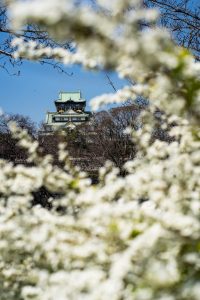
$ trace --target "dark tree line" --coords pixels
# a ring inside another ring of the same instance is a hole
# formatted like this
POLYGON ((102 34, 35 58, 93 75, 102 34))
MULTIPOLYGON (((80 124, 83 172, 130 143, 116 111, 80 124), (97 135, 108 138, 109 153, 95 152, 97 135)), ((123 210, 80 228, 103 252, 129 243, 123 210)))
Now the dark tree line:
MULTIPOLYGON (((10 121, 15 121, 21 129, 26 129, 33 139, 37 139, 44 155, 51 154, 55 164, 59 164, 58 155, 58 146, 61 141, 67 143, 67 148, 73 164, 79 165, 82 169, 87 171, 96 170, 108 160, 112 161, 123 173, 123 164, 128 160, 133 159, 137 151, 137 145, 131 137, 125 130, 129 125, 136 130, 141 126, 140 115, 141 110, 149 108, 147 107, 129 103, 120 107, 113 108, 107 111, 101 111, 93 115, 90 122, 77 126, 73 131, 66 128, 65 132, 56 132, 48 134, 41 131, 42 127, 38 130, 34 122, 28 117, 17 115, 0 116, 0 157, 6 159, 13 161, 15 163, 25 163, 27 158, 26 152, 18 146, 17 141, 13 138, 8 125, 10 121)), ((167 130, 162 129, 162 112, 156 111, 154 115, 155 125, 152 131, 152 139, 158 139, 170 142, 171 140, 167 130)))
POLYGON ((107 111, 102 111, 92 115, 93 116, 89 122, 76 127, 74 130, 66 130, 65 135, 62 135, 58 133, 51 135, 41 135, 39 138, 41 146, 42 145, 46 152, 53 155, 56 161, 57 146, 60 140, 61 141, 67 142, 67 148, 72 159, 72 162, 79 165, 84 170, 91 171, 96 170, 108 160, 112 161, 114 164, 122 170, 123 164, 129 159, 134 158, 136 151, 136 146, 134 142, 131 138, 124 130, 129 126, 134 126, 136 129, 138 122, 137 118, 138 118, 140 111, 140 107, 132 104, 126 106, 114 108, 107 111))

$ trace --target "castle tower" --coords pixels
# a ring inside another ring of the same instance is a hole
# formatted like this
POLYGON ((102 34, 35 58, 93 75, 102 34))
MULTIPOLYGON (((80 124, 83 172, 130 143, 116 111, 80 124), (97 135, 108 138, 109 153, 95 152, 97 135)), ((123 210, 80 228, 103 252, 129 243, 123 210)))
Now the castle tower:
POLYGON ((57 130, 57 129, 74 128, 78 125, 79 125, 89 120, 90 116, 90 112, 85 111, 86 104, 86 100, 82 98, 80 90, 75 92, 60 92, 59 95, 58 100, 54 101, 56 108, 56 112, 47 112, 46 114, 46 118, 44 126, 45 130, 45 131, 50 132, 57 130))

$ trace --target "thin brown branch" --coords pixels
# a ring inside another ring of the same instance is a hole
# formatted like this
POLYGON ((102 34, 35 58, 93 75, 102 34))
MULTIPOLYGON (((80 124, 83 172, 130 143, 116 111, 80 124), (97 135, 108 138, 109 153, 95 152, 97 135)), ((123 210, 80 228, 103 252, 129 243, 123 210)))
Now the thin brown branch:
POLYGON ((10 53, 3 50, 0 50, 0 54, 2 54, 10 57, 13 58, 13 55, 10 53))

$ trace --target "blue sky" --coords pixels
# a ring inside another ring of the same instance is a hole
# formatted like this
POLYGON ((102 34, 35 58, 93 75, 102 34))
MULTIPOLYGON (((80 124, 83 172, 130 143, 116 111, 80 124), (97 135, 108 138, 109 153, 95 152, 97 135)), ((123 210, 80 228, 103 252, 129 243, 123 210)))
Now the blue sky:
MULTIPOLYGON (((89 109, 89 101, 95 96, 105 93, 112 93, 113 91, 106 78, 105 73, 101 72, 84 71, 80 66, 69 67, 64 69, 69 73, 73 72, 73 76, 67 76, 66 74, 60 73, 50 66, 41 65, 36 62, 24 62, 22 66, 18 68, 20 71, 20 76, 12 76, 6 73, 4 70, 0 69, 0 85, 1 89, 0 98, 0 106, 4 112, 8 113, 21 114, 29 116, 34 121, 38 123, 44 120, 46 110, 47 111, 55 111, 53 101, 57 98, 59 91, 72 91, 81 90, 83 96, 87 101, 87 109, 89 109)), ((117 88, 121 88, 123 86, 123 82, 114 74, 110 74, 111 77, 117 88)))

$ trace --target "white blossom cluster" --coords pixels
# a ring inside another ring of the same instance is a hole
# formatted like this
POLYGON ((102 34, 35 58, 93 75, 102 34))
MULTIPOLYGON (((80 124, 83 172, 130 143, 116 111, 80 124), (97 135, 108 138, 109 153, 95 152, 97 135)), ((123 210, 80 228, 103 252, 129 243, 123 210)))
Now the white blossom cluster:
MULTIPOLYGON (((199 65, 194 63, 192 56, 186 51, 173 45, 167 34, 155 29, 140 31, 137 26, 141 20, 154 20, 156 13, 143 10, 139 1, 98 1, 104 12, 82 6, 76 10, 73 5, 73 1, 35 0, 33 1, 11 1, 11 11, 14 26, 20 26, 28 22, 39 24, 59 39, 73 38, 79 53, 84 53, 84 58, 95 61, 93 65, 87 64, 80 58, 80 63, 92 68, 109 68, 117 71, 122 75, 136 81, 136 85, 124 88, 115 95, 105 95, 94 101, 96 107, 104 103, 124 101, 137 95, 144 95, 165 108, 165 112, 184 115, 187 119, 169 115, 162 125, 171 127, 170 133, 174 138, 174 142, 151 141, 152 121, 147 109, 141 116, 144 126, 135 132, 130 130, 137 145, 138 154, 133 161, 128 161, 124 167, 127 173, 124 177, 119 176, 119 170, 108 162, 99 172, 99 184, 92 185, 86 174, 71 166, 64 144, 60 146, 59 157, 63 164, 63 168, 53 165, 50 156, 42 157, 37 143, 32 141, 25 130, 21 131, 12 123, 11 128, 14 136, 29 154, 29 159, 34 166, 17 166, 0 159, 0 300, 111 300, 199 300, 200 288, 199 276, 200 271, 200 134, 197 128, 199 87, 198 76, 199 65), (50 200, 53 207, 49 210, 32 204, 34 194, 42 187, 56 194, 50 200)), ((23 45, 20 40, 18 54, 36 59, 47 53, 64 61, 65 53, 60 54, 33 44, 23 45)), ((74 63, 73 53, 67 53, 69 62, 74 63)))

